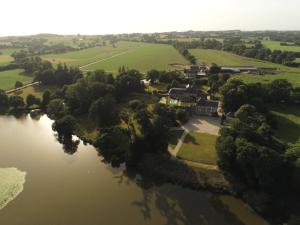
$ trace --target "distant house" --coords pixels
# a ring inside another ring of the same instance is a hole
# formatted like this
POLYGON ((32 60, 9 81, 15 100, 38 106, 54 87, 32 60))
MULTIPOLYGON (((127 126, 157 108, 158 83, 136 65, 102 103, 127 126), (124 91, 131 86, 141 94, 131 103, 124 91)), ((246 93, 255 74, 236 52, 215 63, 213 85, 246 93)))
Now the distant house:
POLYGON ((184 72, 185 76, 188 77, 193 77, 193 78, 205 76, 207 75, 208 67, 204 66, 200 66, 192 65, 189 69, 185 69, 184 72))
POLYGON ((257 67, 249 66, 227 66, 225 67, 221 67, 221 73, 259 73, 259 69, 257 67))
POLYGON ((197 104, 195 108, 195 114, 200 115, 217 115, 218 113, 219 106, 219 102, 218 101, 206 100, 202 100, 200 99, 197 103, 197 104))

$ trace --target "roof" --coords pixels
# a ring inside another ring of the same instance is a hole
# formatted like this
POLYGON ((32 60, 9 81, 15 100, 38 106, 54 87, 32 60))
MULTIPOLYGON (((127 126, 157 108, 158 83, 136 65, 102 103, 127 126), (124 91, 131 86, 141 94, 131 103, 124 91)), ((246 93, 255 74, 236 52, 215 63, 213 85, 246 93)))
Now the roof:
POLYGON ((221 67, 221 70, 229 70, 237 72, 244 71, 257 71, 258 69, 257 67, 249 66, 224 66, 226 67, 221 67))
POLYGON ((169 95, 187 94, 191 94, 196 95, 200 92, 199 91, 197 88, 193 88, 189 87, 187 88, 171 88, 169 91, 169 95))
POLYGON ((219 103, 218 101, 206 100, 201 100, 197 102, 197 106, 208 107, 218 108, 219 104, 219 103))

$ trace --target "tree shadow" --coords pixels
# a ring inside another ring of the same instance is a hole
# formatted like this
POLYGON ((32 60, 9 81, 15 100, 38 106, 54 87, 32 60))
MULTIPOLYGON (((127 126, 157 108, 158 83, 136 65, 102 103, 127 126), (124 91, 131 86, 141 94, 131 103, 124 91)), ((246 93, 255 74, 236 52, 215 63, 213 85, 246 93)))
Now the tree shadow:
POLYGON ((188 134, 187 133, 187 137, 186 135, 184 142, 183 140, 183 143, 191 143, 195 145, 200 145, 200 143, 198 143, 194 137, 192 135, 188 134))
POLYGON ((73 137, 71 136, 67 136, 58 134, 54 134, 55 137, 57 141, 61 144, 63 148, 65 153, 71 155, 73 155, 77 150, 80 143, 80 140, 73 140, 73 137))
POLYGON ((299 140, 300 136, 300 124, 298 124, 290 120, 283 116, 277 114, 276 117, 278 121, 278 129, 275 130, 275 135, 280 138, 283 139, 288 142, 295 143, 299 140))

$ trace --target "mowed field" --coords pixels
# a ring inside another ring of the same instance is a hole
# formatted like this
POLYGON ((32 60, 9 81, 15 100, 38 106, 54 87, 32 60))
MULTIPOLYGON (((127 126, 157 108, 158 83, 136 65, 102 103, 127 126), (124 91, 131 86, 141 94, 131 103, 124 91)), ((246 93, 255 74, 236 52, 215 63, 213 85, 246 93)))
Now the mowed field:
POLYGON ((23 73, 24 71, 20 69, 15 69, 17 70, 12 70, 0 72, 0 89, 5 90, 9 90, 14 88, 16 80, 17 81, 19 81, 23 83, 24 85, 32 82, 33 81, 33 77, 32 76, 24 75, 23 73))
POLYGON ((277 68, 279 73, 277 74, 264 75, 244 74, 234 75, 231 77, 240 79, 247 83, 254 83, 259 82, 264 83, 268 83, 276 79, 286 79, 293 84, 294 87, 300 87, 300 68, 294 68, 288 67, 281 65, 250 58, 244 57, 234 54, 222 51, 217 50, 199 49, 191 49, 190 52, 202 63, 209 65, 212 63, 216 63, 220 66, 251 66, 271 68, 277 68))
POLYGON ((15 51, 17 51, 21 49, 8 48, 6 49, 0 49, 0 52, 3 54, 0 54, 0 66, 9 64, 9 63, 13 61, 13 57, 12 59, 11 54, 15 51))
POLYGON ((98 47, 77 51, 60 54, 45 55, 43 58, 48 60, 55 64, 61 63, 65 63, 70 66, 79 66, 84 71, 91 71, 99 69, 103 69, 110 72, 115 73, 118 71, 119 67, 124 66, 131 69, 137 69, 142 72, 146 72, 152 69, 165 70, 170 70, 174 69, 171 64, 188 64, 188 61, 184 57, 180 55, 176 49, 169 45, 134 42, 118 42, 115 47, 110 46, 98 47))
POLYGON ((266 47, 272 50, 291 51, 294 52, 300 52, 300 46, 281 46, 280 43, 282 42, 278 41, 273 41, 265 40, 261 42, 263 43, 262 44, 266 47))

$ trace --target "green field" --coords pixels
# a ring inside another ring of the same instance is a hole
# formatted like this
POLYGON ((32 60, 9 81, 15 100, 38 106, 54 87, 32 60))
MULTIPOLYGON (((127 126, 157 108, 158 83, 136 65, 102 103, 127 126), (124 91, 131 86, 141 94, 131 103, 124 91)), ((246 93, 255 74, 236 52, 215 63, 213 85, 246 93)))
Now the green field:
POLYGON ((18 81, 22 82, 23 84, 27 84, 32 82, 34 77, 26 75, 23 74, 23 70, 19 69, 15 69, 17 70, 12 70, 0 72, 0 89, 5 90, 13 89, 15 85, 15 82, 18 81))
POLYGON ((286 142, 293 143, 297 142, 300 138, 300 107, 298 106, 289 106, 284 105, 280 106, 272 107, 271 106, 272 112, 276 117, 278 121, 278 128, 279 129, 275 130, 275 135, 282 140, 286 142))
POLYGON ((198 162, 208 164, 216 164, 217 159, 217 155, 215 149, 215 145, 217 137, 217 136, 205 133, 202 133, 190 132, 186 137, 178 153, 177 157, 190 161, 198 162))
POLYGON ((195 56, 199 61, 200 63, 204 63, 205 64, 210 65, 213 63, 215 63, 220 66, 254 66, 258 67, 277 68, 289 70, 290 70, 290 68, 285 66, 255 59, 245 57, 241 56, 231 53, 223 51, 218 50, 204 49, 190 49, 191 54, 195 56))
POLYGON ((142 72, 146 72, 151 69, 166 70, 175 69, 170 64, 176 63, 185 64, 189 64, 171 45, 142 43, 138 42, 122 42, 117 43, 115 48, 111 46, 98 47, 77 51, 60 54, 45 55, 43 58, 48 60, 55 64, 60 63, 58 62, 65 63, 70 66, 80 66, 84 70, 88 71, 92 70, 103 69, 110 72, 116 73, 121 65, 128 68, 137 69, 142 72))
POLYGON ((287 67, 282 65, 249 58, 226 52, 217 50, 199 49, 191 49, 190 52, 201 62, 208 64, 215 63, 221 66, 251 66, 271 68, 277 68, 279 73, 274 75, 268 74, 264 75, 244 74, 234 75, 231 77, 240 79, 247 83, 254 83, 259 82, 264 83, 268 83, 276 79, 286 79, 293 84, 294 87, 300 87, 300 69, 298 68, 287 67))
POLYGON ((234 78, 240 79, 246 83, 259 83, 257 82, 264 83, 269 83, 276 79, 286 79, 295 87, 300 87, 300 72, 296 73, 292 72, 283 72, 283 73, 272 75, 257 75, 249 74, 231 75, 233 76, 229 79, 236 79, 234 78))
POLYGON ((280 43, 282 42, 278 41, 273 41, 265 40, 261 42, 263 43, 262 44, 266 47, 272 50, 291 51, 294 52, 300 52, 300 46, 281 46, 280 43))
POLYGON ((11 62, 12 60, 13 62, 13 57, 12 59, 11 54, 15 51, 17 51, 21 49, 8 48, 6 49, 0 49, 0 52, 3 54, 0 54, 0 66, 5 65, 11 62))

